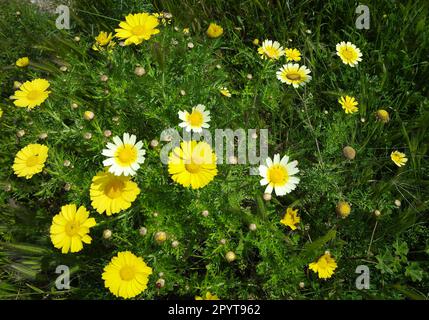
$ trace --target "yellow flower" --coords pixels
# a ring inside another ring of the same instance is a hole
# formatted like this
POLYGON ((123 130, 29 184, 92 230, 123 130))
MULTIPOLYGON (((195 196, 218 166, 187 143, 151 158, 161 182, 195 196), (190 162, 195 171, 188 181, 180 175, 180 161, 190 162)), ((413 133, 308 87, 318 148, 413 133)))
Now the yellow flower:
POLYGON ((14 95, 11 98, 15 100, 14 103, 17 107, 26 107, 29 109, 39 106, 49 97, 50 91, 46 91, 50 85, 47 80, 38 78, 32 81, 27 81, 20 86, 19 90, 15 91, 14 95))
POLYGON ((100 51, 104 50, 104 47, 107 47, 108 50, 111 50, 115 44, 115 42, 111 40, 113 39, 112 33, 107 34, 109 33, 102 31, 101 31, 97 37, 95 37, 95 39, 96 41, 92 47, 92 49, 96 51, 100 51))
POLYGON ((231 98, 231 94, 228 88, 224 87, 221 87, 223 88, 219 88, 221 89, 219 90, 222 95, 229 98, 230 96, 231 98))
POLYGON ((220 300, 217 295, 213 295, 209 292, 206 292, 206 293, 205 297, 197 296, 195 296, 195 300, 220 300))
POLYGON ((223 33, 223 28, 220 26, 214 23, 210 23, 210 24, 206 32, 207 36, 211 38, 216 38, 220 37, 223 33))
POLYGON ((277 79, 286 84, 291 85, 295 88, 298 88, 299 86, 303 86, 313 78, 309 75, 311 72, 306 66, 297 64, 288 63, 284 65, 277 71, 276 76, 277 74, 277 79))
POLYGON ((169 155, 168 170, 174 181, 186 187, 191 186, 192 189, 202 188, 212 181, 217 174, 216 161, 216 156, 207 142, 187 141, 182 141, 180 147, 175 148, 169 155))
POLYGON ((105 283, 105 287, 109 289, 111 293, 117 297, 128 298, 132 298, 138 295, 146 289, 149 277, 152 273, 152 269, 148 266, 141 257, 137 257, 132 253, 128 251, 119 252, 117 256, 113 257, 108 265, 104 269, 102 277, 105 283))
POLYGON ((52 222, 50 229, 50 237, 55 248, 61 249, 63 254, 70 252, 78 252, 82 250, 83 246, 82 242, 89 244, 91 243, 92 239, 88 234, 90 228, 96 225, 96 222, 94 218, 89 218, 89 213, 83 205, 78 210, 75 204, 69 204, 61 207, 60 213, 54 216, 52 222))
POLYGON ((36 144, 29 144, 18 152, 15 157, 13 167, 14 173, 19 177, 24 177, 29 180, 33 175, 39 173, 43 170, 46 160, 48 156, 48 147, 44 145, 36 144))
POLYGON ((17 60, 15 64, 17 65, 15 66, 21 67, 25 67, 29 65, 30 61, 28 57, 22 57, 17 60))
POLYGON ((297 229, 296 224, 298 224, 300 222, 300 218, 298 215, 298 209, 294 210, 291 208, 287 208, 287 210, 284 216, 280 221, 283 224, 290 227, 293 230, 297 229))
POLYGON ((343 218, 345 218, 350 215, 351 211, 351 207, 348 203, 344 201, 340 201, 337 205, 336 208, 336 212, 343 218))
POLYGON ((319 278, 326 279, 330 278, 334 273, 334 271, 337 267, 337 263, 335 261, 331 256, 330 253, 327 252, 316 261, 318 262, 313 262, 309 264, 309 269, 317 273, 319 278))
POLYGON ((404 153, 397 151, 393 151, 391 154, 391 160, 399 167, 404 166, 408 160, 408 159, 404 153))
POLYGON ((91 186, 90 187, 90 194, 91 204, 96 211, 101 214, 105 211, 108 216, 129 208, 140 192, 137 184, 131 180, 131 177, 127 176, 116 176, 109 172, 98 172, 96 176, 93 177, 91 186))
POLYGON ((159 33, 159 30, 155 28, 159 25, 158 19, 154 16, 147 13, 138 13, 136 14, 130 14, 126 16, 125 21, 120 22, 119 26, 120 28, 115 29, 116 33, 116 37, 121 39, 125 39, 125 45, 129 45, 133 44, 137 45, 141 43, 145 40, 149 40, 152 36, 159 33))
POLYGON ((301 60, 301 55, 300 51, 294 48, 286 48, 285 51, 285 53, 287 61, 293 61, 297 62, 301 60))
POLYGON ((362 54, 360 50, 360 49, 350 42, 345 43, 343 40, 342 42, 337 44, 336 47, 337 54, 341 59, 344 64, 347 64, 352 67, 356 66, 362 59, 361 60, 362 54))
POLYGON ((388 112, 387 111, 383 109, 380 109, 376 111, 376 116, 377 120, 381 121, 383 123, 388 123, 390 121, 390 117, 388 112))
POLYGON ((164 26, 168 24, 171 24, 171 20, 172 16, 171 13, 167 13, 161 12, 159 13, 153 13, 153 16, 157 18, 164 26))
POLYGON ((259 165, 259 173, 262 178, 260 181, 261 186, 267 185, 264 193, 269 194, 273 193, 272 192, 274 188, 276 195, 280 196, 285 195, 289 193, 295 189, 300 180, 300 178, 293 176, 299 172, 299 170, 297 167, 298 162, 296 160, 289 163, 289 157, 285 155, 281 160, 279 154, 275 154, 273 161, 269 156, 266 160, 266 165, 259 165))
POLYGON ((268 40, 264 40, 261 47, 258 48, 258 53, 260 54, 262 59, 272 59, 276 60, 278 59, 285 54, 284 50, 277 41, 268 40))
POLYGON ((0 107, 0 119, 3 115, 3 111, 0 107))
POLYGON ((259 39, 256 38, 251 42, 255 45, 259 45, 259 39))
POLYGON ((190 29, 188 28, 184 28, 183 30, 183 34, 188 35, 190 34, 190 29))
POLYGON ((358 110, 358 106, 357 108, 358 103, 354 97, 347 96, 343 96, 337 101, 340 103, 346 114, 352 114, 357 112, 358 110))

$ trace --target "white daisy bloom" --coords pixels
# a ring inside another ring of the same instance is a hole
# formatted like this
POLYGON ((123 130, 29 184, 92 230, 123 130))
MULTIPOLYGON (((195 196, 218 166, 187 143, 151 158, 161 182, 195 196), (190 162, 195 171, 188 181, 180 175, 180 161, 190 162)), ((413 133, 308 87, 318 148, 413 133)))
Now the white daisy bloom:
POLYGON ((259 181, 262 186, 267 185, 265 193, 271 194, 274 189, 277 196, 285 195, 289 193, 295 189, 300 180, 300 178, 293 176, 300 171, 297 167, 298 162, 296 160, 289 163, 289 157, 285 155, 281 160, 279 154, 274 154, 274 160, 268 157, 266 160, 266 165, 259 165, 259 173, 262 178, 264 178, 259 181))
POLYGON ((276 73, 277 79, 286 84, 291 85, 295 88, 298 88, 299 86, 303 86, 312 79, 311 74, 310 76, 311 71, 307 67, 303 65, 289 63, 282 66, 276 73))
POLYGON ((137 170, 140 168, 140 164, 144 163, 146 150, 142 149, 143 144, 141 140, 136 143, 136 136, 124 132, 122 141, 118 136, 113 137, 113 143, 107 143, 107 149, 103 149, 102 154, 109 158, 103 161, 103 166, 109 167, 108 171, 113 174, 118 176, 123 175, 127 176, 130 175, 135 175, 137 170))
POLYGON ((198 106, 192 108, 192 112, 190 113, 186 111, 178 111, 179 119, 183 121, 178 126, 185 128, 188 133, 192 130, 195 132, 202 132, 202 128, 210 128, 208 123, 211 119, 209 110, 205 110, 205 106, 201 104, 196 105, 198 106))
POLYGON ((258 52, 261 56, 261 58, 266 59, 272 59, 276 60, 278 59, 285 54, 284 49, 280 44, 279 42, 270 40, 264 40, 261 47, 258 48, 258 52))

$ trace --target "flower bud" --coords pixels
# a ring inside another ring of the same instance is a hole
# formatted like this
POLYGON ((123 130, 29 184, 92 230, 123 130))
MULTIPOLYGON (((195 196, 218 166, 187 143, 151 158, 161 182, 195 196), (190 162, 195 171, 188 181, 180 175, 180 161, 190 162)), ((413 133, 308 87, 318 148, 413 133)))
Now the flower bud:
POLYGON ((341 216, 342 218, 346 218, 351 212, 351 207, 347 202, 341 201, 337 204, 336 210, 337 214, 341 216))
POLYGON ((112 231, 108 229, 105 229, 103 232, 103 238, 106 239, 110 239, 112 235, 112 231))
POLYGON ((349 146, 347 146, 343 148, 343 153, 344 157, 350 160, 352 160, 354 159, 356 155, 356 150, 349 146))
POLYGON ((236 256, 234 252, 230 251, 225 255, 225 257, 228 262, 232 262, 236 260, 236 256))
POLYGON ((95 114, 91 111, 85 111, 84 114, 84 116, 83 116, 85 120, 89 121, 93 119, 95 116, 95 114))

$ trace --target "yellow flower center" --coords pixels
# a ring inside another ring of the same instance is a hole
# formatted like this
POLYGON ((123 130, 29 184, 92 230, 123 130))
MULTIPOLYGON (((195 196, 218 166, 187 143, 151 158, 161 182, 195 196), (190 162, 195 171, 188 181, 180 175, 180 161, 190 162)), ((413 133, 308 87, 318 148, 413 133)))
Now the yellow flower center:
POLYGON ((134 268, 130 266, 123 266, 120 271, 120 276, 123 281, 129 281, 133 279, 134 279, 136 273, 134 268))
POLYGON ((268 176, 271 183, 276 184, 284 185, 288 180, 289 178, 287 170, 283 166, 277 165, 273 165, 269 170, 268 176))
POLYGON ((120 165, 127 166, 136 161, 137 159, 138 153, 137 155, 137 150, 134 146, 129 144, 126 144, 119 147, 116 153, 116 158, 120 161, 120 165))
POLYGON ((200 127, 203 123, 203 116, 201 112, 194 110, 188 117, 188 119, 189 123, 193 126, 200 127))
POLYGON ((278 49, 277 49, 273 47, 266 47, 265 51, 267 56, 269 56, 271 58, 277 57, 278 55, 278 49))
POLYGON ((78 224, 80 223, 73 221, 71 221, 66 224, 65 229, 66 234, 71 237, 77 234, 79 230, 80 225, 78 224))
POLYGON ((200 171, 201 167, 201 161, 194 161, 196 160, 191 158, 191 162, 190 163, 186 163, 185 166, 186 170, 191 173, 198 173, 200 171))
POLYGON ((286 74, 286 78, 287 78, 292 81, 301 80, 301 75, 299 73, 295 72, 291 72, 286 74))
POLYGON ((118 179, 114 179, 105 186, 104 192, 109 198, 114 199, 115 199, 121 196, 125 185, 124 182, 118 179))
POLYGON ((146 28, 142 25, 139 25, 132 28, 132 33, 137 36, 141 36, 142 35, 146 32, 146 28))
POLYGON ((32 167, 38 165, 39 163, 39 158, 38 154, 30 156, 27 160, 26 163, 26 164, 28 167, 32 167))
POLYGON ((30 91, 27 95, 27 99, 30 100, 37 100, 42 98, 43 92, 42 92, 38 90, 34 90, 30 91))
POLYGON ((345 48, 342 53, 344 57, 348 60, 350 60, 354 59, 355 53, 352 49, 346 48, 345 48))

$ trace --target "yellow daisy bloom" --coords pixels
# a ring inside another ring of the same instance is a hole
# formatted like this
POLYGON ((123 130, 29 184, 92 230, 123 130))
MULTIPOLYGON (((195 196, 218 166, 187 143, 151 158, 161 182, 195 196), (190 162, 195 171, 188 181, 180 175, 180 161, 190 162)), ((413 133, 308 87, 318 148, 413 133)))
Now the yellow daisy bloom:
POLYGON ((358 112, 358 106, 357 108, 358 103, 354 97, 347 96, 343 96, 337 101, 340 103, 346 114, 352 114, 358 112))
POLYGON ((38 78, 32 81, 27 81, 21 85, 11 98, 15 100, 14 103, 17 107, 27 107, 28 109, 32 109, 37 106, 40 106, 48 97, 51 92, 47 90, 50 84, 47 80, 38 78))
POLYGON ((222 36, 223 32, 223 28, 221 26, 214 23, 210 23, 210 24, 206 32, 207 36, 211 38, 217 38, 221 36, 222 36))
POLYGON ((309 75, 311 72, 306 66, 297 64, 288 63, 284 65, 277 71, 276 76, 277 74, 277 79, 286 84, 291 85, 295 88, 298 88, 299 86, 303 86, 313 78, 309 75))
POLYGON ((97 51, 101 51, 105 49, 106 46, 109 51, 115 44, 116 43, 112 41, 113 36, 112 33, 107 34, 109 33, 102 31, 101 31, 97 37, 95 37, 96 42, 94 44, 92 47, 93 50, 97 51))
POLYGON ((69 204, 61 207, 60 213, 54 216, 52 222, 50 229, 50 237, 55 248, 61 249, 63 254, 70 252, 74 253, 83 250, 83 243, 90 244, 92 239, 88 234, 90 228, 96 225, 96 222, 94 218, 89 218, 89 213, 83 205, 77 209, 76 204, 69 204))
POLYGON ((281 160, 279 154, 274 154, 274 160, 268 157, 266 160, 266 165, 259 165, 259 173, 262 178, 260 181, 261 186, 267 185, 264 193, 271 194, 274 188, 276 195, 280 196, 285 195, 289 193, 295 189, 300 180, 300 178, 293 176, 300 171, 297 167, 298 162, 296 160, 289 163, 289 157, 285 155, 281 160))
POLYGON ((149 281, 149 277, 152 273, 152 269, 148 266, 141 257, 137 257, 132 253, 128 251, 119 252, 117 256, 113 257, 108 265, 104 269, 102 277, 105 283, 105 287, 109 289, 111 293, 117 297, 121 297, 126 299, 135 297, 145 290, 149 281))
POLYGON ((3 111, 0 107, 0 119, 3 115, 3 111))
POLYGON ((217 174, 216 161, 216 156, 207 142, 187 141, 182 141, 180 147, 175 148, 169 155, 168 170, 174 181, 186 187, 191 186, 192 189, 202 188, 212 181, 217 174))
POLYGON ((352 67, 356 66, 362 59, 361 60, 362 54, 360 50, 360 49, 350 42, 345 43, 347 42, 342 41, 336 45, 336 53, 341 59, 344 64, 347 64, 352 67))
POLYGON ((259 45, 259 39, 256 38, 251 42, 255 45, 259 45))
POLYGON ((262 59, 272 59, 276 60, 278 59, 285 54, 283 47, 282 46, 281 47, 279 42, 270 40, 264 40, 261 47, 258 48, 258 52, 261 56, 262 59))
POLYGON ((285 53, 287 61, 293 61, 297 62, 301 60, 301 55, 300 51, 294 48, 286 48, 285 51, 285 53))
POLYGON ((22 57, 17 60, 15 64, 17 65, 15 66, 21 67, 25 67, 29 65, 30 61, 28 57, 22 57))
POLYGON ((232 96, 228 88, 224 87, 221 87, 220 90, 219 90, 222 95, 229 98, 230 97, 232 96))
POLYGON ((391 160, 399 167, 404 166, 408 160, 408 159, 404 153, 397 151, 393 151, 391 154, 391 160))
POLYGON ((184 28, 183 31, 184 36, 185 35, 189 35, 190 33, 190 29, 188 28, 184 28))
POLYGON ((337 263, 335 261, 331 256, 330 253, 327 252, 322 256, 315 262, 310 263, 308 268, 316 273, 317 273, 319 278, 326 279, 330 278, 334 273, 334 271, 337 267, 337 263))
POLYGON ((283 224, 290 227, 292 230, 296 230, 297 229, 296 224, 298 224, 300 222, 300 218, 298 215, 298 209, 294 210, 291 208, 287 208, 287 210, 284 216, 280 221, 283 224))
POLYGON ((123 40, 125 39, 125 45, 129 45, 133 44, 137 45, 141 43, 145 40, 149 40, 152 36, 161 32, 156 28, 159 24, 158 19, 154 16, 147 13, 138 13, 136 14, 130 14, 126 16, 125 21, 120 22, 119 26, 120 28, 115 29, 116 33, 116 37, 123 40))
POLYGON ((200 104, 193 108, 191 113, 184 111, 178 111, 179 119, 183 121, 178 126, 185 128, 186 131, 189 132, 192 130, 195 132, 202 132, 203 128, 208 128, 210 127, 208 123, 211 119, 210 112, 205 110, 205 105, 200 104))
POLYGON ((114 175, 109 172, 98 172, 96 176, 93 177, 91 186, 90 187, 90 193, 91 205, 97 212, 101 214, 105 212, 108 216, 129 208, 140 192, 137 184, 131 180, 131 177, 127 176, 118 176, 114 175))
POLYGON ((33 175, 39 173, 43 170, 46 160, 48 156, 48 147, 44 145, 36 144, 29 144, 18 152, 15 157, 13 167, 14 173, 19 177, 24 177, 29 180, 33 175))
POLYGON ((217 295, 213 295, 209 292, 206 292, 206 293, 205 297, 197 296, 195 296, 195 300, 220 300, 217 295))

